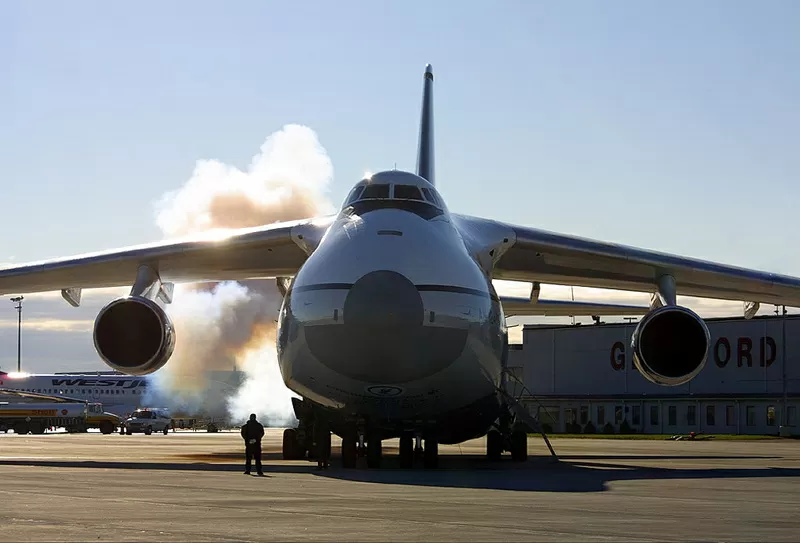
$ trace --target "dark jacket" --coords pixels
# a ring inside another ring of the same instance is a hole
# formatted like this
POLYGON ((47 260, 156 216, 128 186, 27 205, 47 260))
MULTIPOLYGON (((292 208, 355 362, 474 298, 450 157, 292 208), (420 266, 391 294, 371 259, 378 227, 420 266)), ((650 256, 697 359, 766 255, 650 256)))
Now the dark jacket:
POLYGON ((241 434, 243 439, 247 442, 252 439, 255 439, 257 443, 260 443, 262 438, 264 435, 264 427, 259 422, 255 421, 249 421, 241 427, 241 434))

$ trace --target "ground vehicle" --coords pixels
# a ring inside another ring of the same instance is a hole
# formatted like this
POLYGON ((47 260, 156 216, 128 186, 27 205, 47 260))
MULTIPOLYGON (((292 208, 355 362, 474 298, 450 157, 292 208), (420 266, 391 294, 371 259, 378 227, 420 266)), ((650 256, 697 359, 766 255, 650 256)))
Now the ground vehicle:
POLYGON ((84 432, 90 428, 98 428, 104 434, 112 434, 118 427, 122 427, 123 422, 122 418, 112 413, 103 411, 103 404, 94 402, 88 404, 87 416, 85 425, 67 427, 68 432, 84 432))
POLYGON ((149 436, 153 431, 162 432, 166 435, 171 427, 172 423, 171 417, 167 410, 163 409, 138 409, 131 414, 131 416, 124 421, 121 431, 128 435, 135 433, 141 432, 149 436))
POLYGON ((88 407, 86 403, 80 402, 71 403, 39 402, 19 403, 1 402, 0 407, 0 428, 6 430, 13 429, 15 434, 43 434, 48 427, 85 427, 87 423, 88 407))

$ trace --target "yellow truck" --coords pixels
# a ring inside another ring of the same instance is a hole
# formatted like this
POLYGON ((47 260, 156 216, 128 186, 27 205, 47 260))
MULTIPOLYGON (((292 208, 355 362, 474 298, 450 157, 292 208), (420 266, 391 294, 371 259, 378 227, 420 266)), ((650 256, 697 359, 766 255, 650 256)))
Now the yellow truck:
POLYGON ((122 418, 112 413, 103 411, 103 407, 101 403, 88 403, 85 429, 94 428, 99 429, 102 434, 109 434, 113 433, 122 426, 123 420, 122 418))

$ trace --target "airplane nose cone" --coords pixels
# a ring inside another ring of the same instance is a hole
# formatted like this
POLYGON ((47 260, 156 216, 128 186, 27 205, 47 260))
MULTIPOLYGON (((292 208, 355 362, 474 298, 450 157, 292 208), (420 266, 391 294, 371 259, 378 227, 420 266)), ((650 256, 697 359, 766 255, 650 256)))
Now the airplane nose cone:
POLYGON ((372 330, 379 333, 393 329, 397 336, 405 336, 411 339, 420 331, 424 317, 424 306, 420 295, 413 283, 400 273, 383 270, 366 274, 353 285, 345 301, 343 312, 345 326, 354 329, 372 330))
POLYGON ((329 324, 304 327, 307 344, 314 357, 337 373, 365 382, 386 384, 412 381, 431 375, 446 367, 459 356, 466 342, 467 328, 446 328, 424 324, 425 312, 423 301, 415 285, 400 273, 386 270, 367 273, 352 286, 345 300, 342 315, 343 324, 329 324))

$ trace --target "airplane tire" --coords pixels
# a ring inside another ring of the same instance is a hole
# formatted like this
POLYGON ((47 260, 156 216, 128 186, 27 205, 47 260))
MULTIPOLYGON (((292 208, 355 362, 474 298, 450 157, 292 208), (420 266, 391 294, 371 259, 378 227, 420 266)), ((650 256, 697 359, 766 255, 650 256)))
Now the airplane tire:
POLYGON ((381 440, 377 438, 372 438, 367 443, 367 468, 376 469, 380 468, 382 456, 382 445, 381 440))
POLYGON ((342 466, 346 469, 351 469, 356 467, 357 461, 357 440, 355 434, 348 434, 343 437, 341 446, 342 460, 342 466))
POLYGON ((438 465, 438 441, 433 438, 426 438, 424 446, 424 467, 428 469, 435 469, 438 465))
POLYGON ((283 430, 282 456, 284 460, 294 460, 299 458, 299 443, 296 430, 292 428, 283 430))
MULTIPOLYGON (((315 447, 312 446, 314 459, 325 462, 329 462, 331 454, 331 433, 324 425, 315 425, 315 447)), ((309 458, 311 458, 311 451, 309 451, 309 458)))
POLYGON ((45 433, 45 425, 40 422, 33 422, 29 424, 30 432, 35 435, 40 435, 45 433))
POLYGON ((513 431, 511 438, 511 454, 513 462, 526 462, 528 453, 527 448, 527 434, 523 431, 513 431))
POLYGON ((487 459, 490 461, 498 461, 501 459, 503 446, 503 439, 501 433, 495 430, 491 430, 487 435, 487 459))
POLYGON ((413 467, 414 458, 413 437, 411 434, 405 434, 400 437, 399 454, 400 467, 404 469, 409 469, 413 467))

